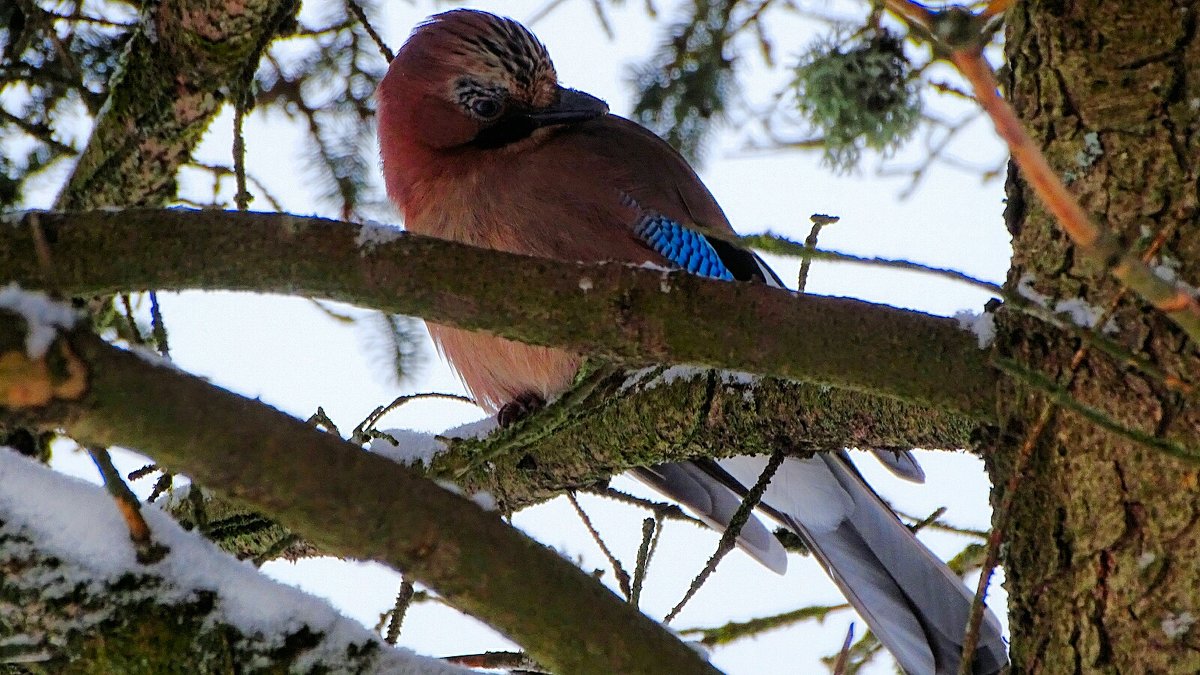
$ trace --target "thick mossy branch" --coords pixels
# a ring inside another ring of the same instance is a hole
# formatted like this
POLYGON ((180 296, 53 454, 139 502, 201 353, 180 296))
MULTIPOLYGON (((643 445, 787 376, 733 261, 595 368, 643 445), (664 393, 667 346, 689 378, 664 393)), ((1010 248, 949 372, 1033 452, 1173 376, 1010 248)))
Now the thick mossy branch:
POLYGON ((188 2, 148 2, 140 25, 129 41, 120 68, 110 84, 110 91, 87 145, 57 202, 60 208, 77 209, 130 204, 152 205, 166 202, 175 195, 175 177, 224 101, 234 95, 236 86, 249 85, 261 54, 271 39, 294 18, 300 4, 298 0, 192 0, 188 2))
POLYGON ((436 457, 430 472, 452 478, 471 490, 489 490, 508 509, 518 509, 568 490, 597 484, 629 468, 699 456, 718 457, 739 454, 768 454, 778 450, 801 456, 833 448, 970 448, 979 425, 967 417, 912 405, 890 398, 771 378, 753 379, 740 375, 699 369, 659 367, 630 375, 602 370, 585 378, 564 399, 513 427, 480 441, 456 440, 448 451, 436 457))
MULTIPOLYGON (((82 442, 135 448, 148 454, 166 469, 185 473, 197 481, 274 518, 321 549, 338 555, 382 561, 430 587, 462 610, 471 613, 522 645, 540 661, 561 672, 596 673, 715 672, 694 651, 554 552, 520 534, 498 518, 399 465, 344 442, 258 402, 235 395, 168 367, 163 367, 108 345, 89 333, 78 331, 58 341, 86 365, 87 394, 58 400, 49 406, 8 410, 14 422, 58 427, 82 442), (587 607, 594 621, 577 622, 579 607, 587 607)), ((0 313, 0 345, 23 344, 24 325, 11 314, 0 313)))
POLYGON ((953 320, 849 299, 795 294, 754 284, 729 283, 614 264, 581 264, 526 257, 349 223, 277 214, 168 210, 134 210, 69 214, 28 213, 0 231, 0 271, 23 286, 52 289, 75 296, 154 288, 162 290, 218 289, 284 293, 322 297, 492 333, 535 344, 552 345, 633 364, 694 363, 891 396, 915 404, 955 410, 986 421, 994 416, 996 375, 971 334, 959 329, 953 320), (39 237, 49 260, 47 269, 39 261, 39 237))

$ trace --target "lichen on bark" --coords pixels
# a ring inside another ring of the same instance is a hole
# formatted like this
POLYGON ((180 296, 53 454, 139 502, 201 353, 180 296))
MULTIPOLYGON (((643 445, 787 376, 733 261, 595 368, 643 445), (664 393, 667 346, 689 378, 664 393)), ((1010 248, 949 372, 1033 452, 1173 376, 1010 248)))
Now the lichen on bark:
MULTIPOLYGON (((1059 412, 1024 470, 1012 519, 1006 560, 1015 671, 1030 673, 1090 673, 1197 672, 1200 668, 1197 631, 1185 618, 1200 616, 1200 503, 1197 468, 1115 436, 1070 413, 1059 412)), ((1151 264, 1168 266, 1185 279, 1200 279, 1200 230, 1197 206, 1197 119, 1200 97, 1200 40, 1196 34, 1198 3, 1157 1, 1133 4, 1072 0, 1015 4, 1008 36, 1009 98, 1090 215, 1115 230, 1130 249, 1140 253, 1159 236, 1163 247, 1151 264)), ((1009 287, 1029 276, 1041 293, 1057 298, 1079 298, 1101 309, 1114 303, 1118 341, 1171 375, 1187 378, 1200 372, 1197 350, 1171 322, 1080 262, 1068 242, 1015 173, 1010 177, 1008 222, 1015 239, 1009 287)), ((1154 435, 1170 436, 1191 447, 1200 447, 1200 411, 1194 402, 1145 374, 1089 355, 1070 381, 1071 396, 1123 425, 1154 435)), ((1000 318, 999 351, 1063 382, 1078 344, 1024 318, 1005 312, 1000 318)), ((1011 382, 1000 397, 1002 423, 1010 435, 992 465, 999 485, 1012 473, 1015 453, 1045 403, 1038 389, 1011 382)))

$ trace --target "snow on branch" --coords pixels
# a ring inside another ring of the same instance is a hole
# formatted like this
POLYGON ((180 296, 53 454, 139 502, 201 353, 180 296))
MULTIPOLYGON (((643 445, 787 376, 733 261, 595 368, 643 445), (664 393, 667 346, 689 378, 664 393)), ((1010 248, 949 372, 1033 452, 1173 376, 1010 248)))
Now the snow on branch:
POLYGON ((0 288, 0 309, 7 309, 19 315, 26 322, 26 356, 31 359, 38 359, 42 358, 57 335, 59 330, 72 328, 76 320, 76 313, 68 304, 52 301, 45 293, 23 290, 16 282, 0 288))
POLYGON ((0 449, 0 587, 0 614, 9 633, 0 644, 0 660, 35 662, 50 661, 67 654, 94 653, 97 658, 119 658, 109 652, 148 649, 137 640, 119 640, 125 627, 148 619, 166 634, 195 648, 193 654, 157 653, 158 657, 177 659, 207 653, 214 659, 220 653, 203 648, 215 639, 226 641, 236 663, 261 666, 281 665, 302 672, 323 669, 369 673, 461 673, 470 671, 386 645, 375 634, 312 596, 264 577, 250 563, 237 560, 197 534, 184 531, 169 515, 152 506, 143 509, 156 542, 170 550, 157 564, 140 565, 124 523, 111 499, 101 488, 56 473, 9 450, 0 449), (102 636, 107 640, 106 650, 66 649, 70 645, 102 636))

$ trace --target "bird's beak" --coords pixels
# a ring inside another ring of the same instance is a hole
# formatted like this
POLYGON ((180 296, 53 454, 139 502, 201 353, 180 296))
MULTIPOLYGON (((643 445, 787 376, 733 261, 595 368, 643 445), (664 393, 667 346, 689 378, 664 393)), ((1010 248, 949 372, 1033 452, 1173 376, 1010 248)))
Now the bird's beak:
POLYGON ((606 102, 589 94, 577 90, 559 87, 559 100, 554 104, 548 107, 528 113, 528 117, 539 127, 546 126, 576 123, 602 116, 608 113, 609 109, 606 102))

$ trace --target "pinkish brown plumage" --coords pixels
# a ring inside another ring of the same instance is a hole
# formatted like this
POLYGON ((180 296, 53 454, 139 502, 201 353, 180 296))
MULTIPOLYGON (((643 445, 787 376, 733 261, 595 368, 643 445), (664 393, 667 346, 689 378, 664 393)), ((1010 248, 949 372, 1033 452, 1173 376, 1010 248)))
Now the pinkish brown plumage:
MULTIPOLYGON (((517 22, 481 12, 458 10, 438 15, 418 27, 400 51, 379 89, 379 132, 387 192, 402 211, 409 231, 509 252, 565 260, 669 264, 718 278, 772 282, 777 280, 756 256, 724 240, 732 231, 719 206, 688 164, 664 142, 634 123, 610 114, 599 99, 561 87, 544 46, 517 22)), ((875 633, 909 673, 956 674, 971 595, 946 566, 924 547, 863 481, 843 451, 784 461, 761 502, 768 513, 802 537, 875 633)), ((530 346, 491 336, 430 324, 432 336, 482 406, 493 411, 532 398, 551 399, 571 385, 580 357, 562 350, 530 346)), ((637 476, 686 504, 717 529, 724 528, 766 462, 760 457, 735 457, 715 462, 703 460, 638 469, 637 476)), ((760 522, 752 518, 739 534, 739 544, 777 572, 787 564, 784 550, 760 522)), ((988 612, 971 672, 993 674, 1006 664, 1005 650, 996 618, 988 612)), ((910 458, 899 458, 890 467, 913 477, 921 474, 910 458)))
MULTIPOLYGON (((545 126, 502 148, 482 147, 472 141, 488 124, 461 101, 472 92, 504 91, 504 105, 537 110, 556 103, 561 95, 555 71, 541 44, 519 24, 477 12, 457 11, 444 14, 419 27, 397 56, 379 90, 379 130, 388 193, 402 210, 408 231, 521 254, 572 260, 621 260, 635 263, 664 261, 629 231, 638 206, 711 231, 732 231, 718 205, 684 160, 648 131, 622 118, 602 114, 572 125, 545 126), (656 164, 638 163, 636 157, 658 157, 656 164), (515 160, 536 153, 537 162, 515 160)), ((508 340, 431 324, 430 333, 481 405, 493 410, 527 392, 549 399, 568 387, 579 364, 578 357, 559 350, 528 346, 508 340)))

